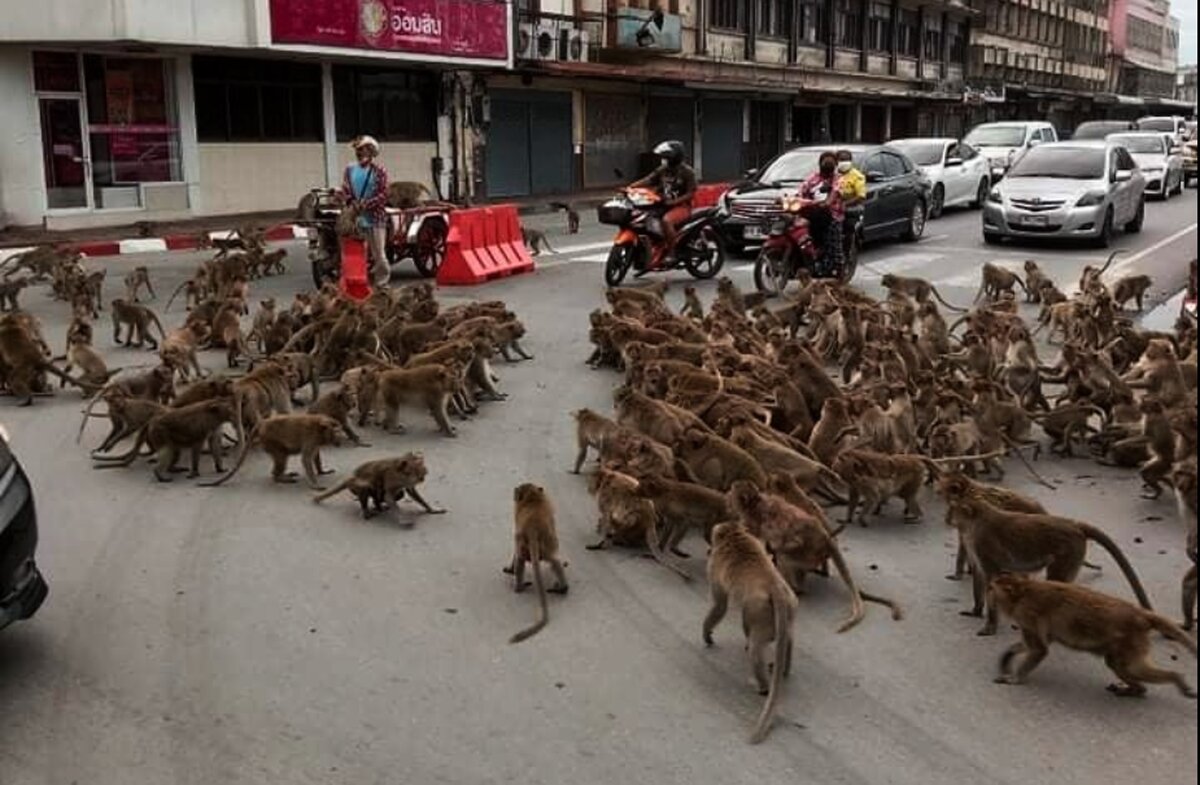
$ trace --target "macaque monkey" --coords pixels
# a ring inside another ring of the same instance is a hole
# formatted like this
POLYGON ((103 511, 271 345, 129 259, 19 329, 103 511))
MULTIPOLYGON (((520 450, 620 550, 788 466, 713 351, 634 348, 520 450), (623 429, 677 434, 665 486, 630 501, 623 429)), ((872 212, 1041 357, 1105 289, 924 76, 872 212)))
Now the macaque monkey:
POLYGON ((1028 300, 1029 292, 1027 286, 1016 273, 989 262, 982 266, 982 282, 974 301, 978 302, 985 295, 991 303, 1001 299, 1002 293, 1014 294, 1014 287, 1020 285, 1028 300))
POLYGON ((19 300, 19 296, 22 290, 31 283, 30 277, 21 277, 19 278, 11 279, 0 281, 0 311, 16 311, 20 309, 19 300))
POLYGON ((175 464, 181 450, 190 450, 191 464, 188 478, 199 476, 199 458, 203 447, 207 445, 212 456, 215 470, 219 472, 224 470, 222 464, 221 428, 225 422, 233 422, 241 439, 241 418, 233 399, 223 398, 203 401, 178 408, 169 408, 152 417, 140 431, 131 449, 121 456, 93 456, 95 460, 103 462, 101 468, 130 465, 136 458, 144 444, 156 452, 154 475, 159 482, 171 482, 170 473, 176 471, 175 464))
MULTIPOLYGON (((166 409, 165 405, 155 400, 129 396, 119 388, 110 388, 102 395, 108 406, 107 416, 111 423, 111 429, 101 444, 93 453, 106 453, 122 440, 142 429, 152 418, 163 413, 166 409)), ((76 442, 81 440, 84 429, 91 415, 90 410, 84 415, 76 442)))
POLYGON ((1034 260, 1027 260, 1024 262, 1026 302, 1038 304, 1042 302, 1042 290, 1047 283, 1053 286, 1053 282, 1049 279, 1034 260))
POLYGON ((1197 694, 1180 673, 1155 667, 1149 661, 1151 647, 1150 632, 1156 632, 1182 645, 1195 656, 1197 652, 1196 644, 1189 635, 1168 619, 1123 600, 1071 583, 1037 579, 1003 572, 992 579, 989 589, 990 600, 1020 628, 1023 640, 1009 647, 1002 655, 996 683, 1020 685, 1045 657, 1052 642, 1101 656, 1120 681, 1108 686, 1108 691, 1120 697, 1143 696, 1146 692, 1146 683, 1173 683, 1186 698, 1196 699, 1197 694), (1022 653, 1024 657, 1014 674, 1011 669, 1013 659, 1022 653))
POLYGON ((529 227, 522 226, 521 230, 523 241, 533 256, 539 256, 543 250, 552 253, 558 253, 550 244, 544 231, 529 227))
POLYGON ((357 445, 363 447, 370 447, 368 443, 364 442, 350 424, 350 413, 354 406, 354 401, 349 391, 343 387, 333 391, 328 391, 319 397, 307 407, 307 413, 323 415, 337 421, 348 438, 357 445))
POLYGON ((257 443, 271 456, 273 463, 271 475, 274 482, 287 483, 297 482, 297 474, 286 471, 289 456, 299 454, 310 486, 315 490, 324 490, 317 477, 333 472, 323 468, 319 451, 322 446, 340 445, 342 430, 340 423, 324 415, 304 414, 279 414, 261 419, 243 443, 242 450, 234 466, 220 478, 201 484, 206 487, 214 487, 222 484, 235 475, 243 464, 252 446, 257 443))
POLYGON ((447 411, 450 397, 459 387, 459 374, 455 369, 438 364, 413 368, 389 369, 378 372, 375 382, 375 409, 380 413, 383 427, 391 433, 404 431, 398 420, 400 406, 408 401, 427 406, 443 435, 453 437, 457 435, 455 428, 450 424, 447 411))
POLYGON ((601 452, 605 440, 612 437, 620 427, 612 420, 588 408, 578 409, 573 415, 576 422, 578 452, 572 473, 579 474, 586 459, 589 447, 594 449, 597 453, 601 452))
POLYGON ((936 298, 943 306, 953 311, 966 313, 967 309, 961 308, 948 303, 940 294, 934 285, 921 278, 899 276, 891 273, 887 273, 882 276, 880 283, 882 287, 890 291, 898 291, 914 299, 920 304, 928 301, 931 296, 936 298))
POLYGON ((363 519, 369 519, 380 512, 397 507, 398 503, 406 494, 429 514, 444 514, 447 510, 432 507, 415 488, 425 480, 427 473, 423 455, 410 452, 398 457, 368 461, 355 468, 351 476, 329 489, 313 497, 314 503, 319 503, 343 491, 348 491, 355 496, 360 506, 363 519))
POLYGON ((534 586, 538 594, 540 613, 535 624, 516 633, 510 638, 509 643, 517 643, 532 637, 548 624, 548 610, 547 593, 567 594, 569 587, 565 573, 565 563, 559 558, 554 509, 544 488, 531 483, 523 483, 514 489, 514 550, 511 564, 503 571, 514 576, 514 591, 520 593, 529 585, 524 580, 526 561, 531 564, 534 586), (549 562, 556 579, 556 585, 549 588, 544 586, 541 568, 542 560, 549 562))
POLYGON ((703 622, 702 637, 706 646, 714 646, 713 631, 726 614, 730 597, 741 606, 743 626, 752 667, 759 694, 767 696, 749 739, 750 744, 761 743, 769 733, 784 679, 789 674, 792 657, 792 625, 798 606, 797 597, 772 562, 762 542, 740 524, 723 523, 714 527, 707 571, 711 595, 711 606, 703 622), (769 679, 765 650, 774 642, 774 664, 769 679))
POLYGON ((704 309, 694 286, 686 286, 684 289, 684 304, 680 313, 682 315, 695 320, 704 320, 704 309))
POLYGON ((139 265, 126 275, 124 282, 126 289, 126 300, 133 303, 139 303, 139 292, 143 287, 147 290, 151 298, 157 298, 150 280, 148 269, 145 265, 139 265))
POLYGON ((1144 299, 1152 284, 1150 276, 1142 274, 1124 276, 1112 285, 1112 299, 1115 306, 1120 310, 1124 310, 1125 304, 1132 300, 1136 302, 1137 312, 1142 312, 1144 308, 1144 299))
POLYGON ((572 235, 578 233, 580 228, 581 218, 577 210, 569 203, 559 201, 549 203, 552 209, 561 211, 565 213, 567 221, 567 233, 572 235))
POLYGON ((151 324, 157 328, 160 336, 165 338, 165 332, 157 316, 148 308, 118 297, 111 302, 111 311, 113 326, 113 341, 119 345, 126 344, 140 348, 148 341, 152 350, 158 350, 158 344, 150 329, 151 324), (120 329, 123 325, 127 327, 125 342, 120 339, 120 329), (136 336, 136 343, 132 342, 136 336))

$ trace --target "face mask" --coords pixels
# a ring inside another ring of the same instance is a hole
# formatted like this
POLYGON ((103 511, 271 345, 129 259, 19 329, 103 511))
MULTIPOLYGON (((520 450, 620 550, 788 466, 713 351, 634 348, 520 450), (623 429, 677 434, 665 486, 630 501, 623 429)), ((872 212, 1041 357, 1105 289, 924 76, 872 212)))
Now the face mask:
POLYGON ((820 170, 821 174, 827 176, 831 175, 835 172, 836 168, 836 164, 832 163, 826 163, 821 165, 820 170))
POLYGON ((838 163, 837 169, 839 173, 847 173, 851 170, 852 166, 852 161, 842 161, 838 163))

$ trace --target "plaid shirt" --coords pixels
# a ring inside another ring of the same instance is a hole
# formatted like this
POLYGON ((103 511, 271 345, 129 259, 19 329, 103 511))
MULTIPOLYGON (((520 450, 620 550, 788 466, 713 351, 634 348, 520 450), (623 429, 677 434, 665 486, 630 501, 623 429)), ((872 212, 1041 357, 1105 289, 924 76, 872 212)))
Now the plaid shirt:
POLYGON ((832 178, 827 179, 817 172, 804 181, 800 189, 800 194, 806 198, 813 198, 817 190, 823 186, 829 186, 829 194, 826 200, 826 204, 832 217, 836 221, 841 222, 845 219, 846 208, 842 193, 841 179, 836 175, 832 178))
POLYGON ((360 165, 356 162, 347 166, 344 172, 342 187, 342 192, 349 202, 358 202, 363 215, 368 216, 373 225, 383 225, 386 219, 385 209, 387 202, 388 176, 385 168, 379 163, 373 161, 368 165, 371 170, 370 181, 372 187, 371 192, 359 199, 351 184, 351 170, 360 165))

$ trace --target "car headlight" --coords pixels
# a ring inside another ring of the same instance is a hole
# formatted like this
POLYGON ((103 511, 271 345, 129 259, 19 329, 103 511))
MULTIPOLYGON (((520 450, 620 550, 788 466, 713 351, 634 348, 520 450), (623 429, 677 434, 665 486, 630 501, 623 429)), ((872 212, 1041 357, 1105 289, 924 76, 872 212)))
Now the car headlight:
POLYGON ((1001 204, 1003 200, 1000 190, 997 188, 993 188, 989 193, 987 198, 989 202, 997 204, 1001 204))
POLYGON ((1107 196, 1107 192, 1102 190, 1087 192, 1076 203, 1076 207, 1091 207, 1100 205, 1107 196))

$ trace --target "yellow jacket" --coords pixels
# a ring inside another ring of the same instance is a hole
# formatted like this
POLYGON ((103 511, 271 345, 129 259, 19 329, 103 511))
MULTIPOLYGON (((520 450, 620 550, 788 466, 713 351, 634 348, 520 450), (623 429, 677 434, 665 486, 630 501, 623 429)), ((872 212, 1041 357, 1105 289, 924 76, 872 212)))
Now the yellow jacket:
POLYGON ((867 191, 865 176, 856 168, 851 168, 850 171, 840 175, 839 182, 840 191, 844 199, 848 201, 860 201, 866 199, 867 191))

